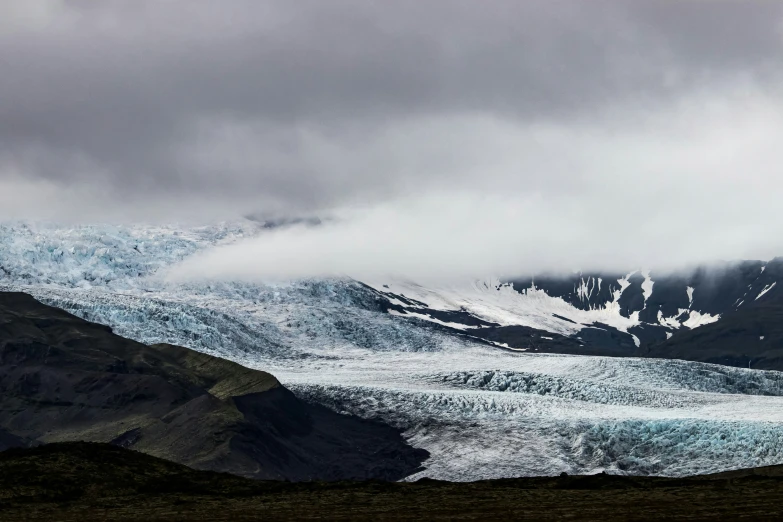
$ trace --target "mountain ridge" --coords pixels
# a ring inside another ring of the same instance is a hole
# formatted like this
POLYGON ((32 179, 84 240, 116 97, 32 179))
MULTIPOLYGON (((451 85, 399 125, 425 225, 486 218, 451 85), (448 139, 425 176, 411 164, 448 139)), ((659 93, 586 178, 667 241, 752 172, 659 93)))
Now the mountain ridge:
MULTIPOLYGON (((738 342, 740 338, 732 336, 743 318, 752 318, 760 309, 778 307, 783 300, 779 290, 783 285, 783 258, 778 257, 768 262, 747 261, 695 268, 691 271, 658 276, 652 271, 635 271, 624 275, 575 273, 571 276, 541 276, 524 279, 479 281, 471 287, 443 290, 400 282, 368 285, 386 302, 385 309, 393 314, 425 321, 507 348, 536 353, 555 353, 612 356, 634 356, 682 359, 742 366, 752 365, 754 356, 738 352, 712 356, 703 353, 709 346, 683 348, 680 343, 689 343, 699 329, 709 327, 709 332, 723 332, 712 341, 738 342), (732 331, 716 326, 726 319, 735 327, 732 331)), ((783 361, 770 352, 759 369, 783 369, 783 361)), ((766 348, 772 350, 783 347, 776 337, 767 337, 766 348)), ((771 314, 766 314, 768 321, 776 321, 771 314)))

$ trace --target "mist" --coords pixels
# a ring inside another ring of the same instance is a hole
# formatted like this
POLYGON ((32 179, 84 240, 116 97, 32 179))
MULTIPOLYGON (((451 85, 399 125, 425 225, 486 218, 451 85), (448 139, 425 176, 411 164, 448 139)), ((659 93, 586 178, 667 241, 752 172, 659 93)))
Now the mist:
POLYGON ((405 161, 405 168, 424 173, 449 169, 449 179, 423 175, 382 201, 369 197, 366 203, 334 208, 322 227, 285 227, 190 259, 170 272, 173 279, 207 278, 257 280, 336 276, 374 279, 392 276, 426 280, 452 280, 475 277, 567 272, 573 270, 628 270, 642 267, 670 271, 696 264, 745 258, 767 259, 783 253, 783 228, 778 203, 783 197, 779 144, 783 134, 783 105, 778 98, 750 89, 733 89, 718 95, 706 92, 661 111, 620 109, 607 118, 577 125, 521 125, 505 120, 480 117, 416 122, 376 143, 341 157, 338 164, 357 169, 371 167, 376 149, 394 148, 405 161))
POLYGON ((376 276, 392 273, 431 278, 597 268, 672 267, 721 259, 768 258, 783 252, 778 214, 783 188, 779 147, 783 133, 783 6, 780 2, 712 0, 708 8, 700 1, 536 0, 366 2, 362 0, 228 0, 219 5, 205 0, 131 1, 5 0, 0 11, 0 220, 43 220, 58 223, 161 223, 208 224, 256 214, 276 219, 319 215, 326 223, 314 229, 285 228, 187 261, 170 277, 283 278, 331 275, 376 276))

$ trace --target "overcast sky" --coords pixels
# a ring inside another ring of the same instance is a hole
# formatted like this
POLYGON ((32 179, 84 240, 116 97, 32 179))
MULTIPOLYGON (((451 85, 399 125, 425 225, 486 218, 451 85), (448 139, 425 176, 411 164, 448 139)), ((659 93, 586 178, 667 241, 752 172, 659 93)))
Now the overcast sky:
MULTIPOLYGON (((783 192, 783 2, 725 0, 469 0, 99 0, 5 0, 0 3, 0 217, 92 221, 227 219, 247 213, 334 216, 338 222, 316 240, 333 246, 337 266, 349 258, 377 264, 382 245, 357 248, 355 237, 385 238, 385 247, 395 251, 441 242, 436 250, 452 256, 472 240, 491 253, 464 270, 527 258, 532 265, 625 263, 640 258, 677 264, 703 257, 762 257, 783 253, 783 221, 778 210, 783 192)), ((300 234, 281 247, 290 256, 315 248, 315 239, 300 234)))

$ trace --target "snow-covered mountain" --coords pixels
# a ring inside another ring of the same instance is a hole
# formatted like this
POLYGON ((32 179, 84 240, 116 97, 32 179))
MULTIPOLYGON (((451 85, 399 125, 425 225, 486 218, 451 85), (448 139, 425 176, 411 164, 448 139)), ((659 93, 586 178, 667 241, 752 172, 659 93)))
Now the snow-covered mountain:
POLYGON ((748 321, 741 318, 762 315, 760 311, 776 310, 781 303, 778 283, 783 279, 783 259, 777 258, 768 262, 756 261, 717 264, 672 274, 662 274, 641 270, 624 275, 590 275, 577 273, 570 276, 540 277, 502 281, 496 278, 476 281, 457 287, 426 287, 407 281, 374 283, 370 285, 390 301, 390 313, 429 321, 514 350, 537 352, 622 356, 649 355, 664 357, 670 353, 680 358, 772 369, 783 369, 783 363, 768 350, 782 347, 783 336, 776 333, 777 318, 773 317, 754 328, 755 339, 743 338, 742 346, 736 346, 733 354, 711 352, 709 346, 692 346, 686 351, 676 348, 693 337, 692 331, 710 325, 704 332, 718 332, 723 342, 732 342, 748 321), (716 326, 722 318, 735 329, 728 333, 716 326))
POLYGON ((202 250, 265 232, 261 223, 246 221, 199 228, 86 226, 69 228, 19 223, 0 226, 0 289, 21 290, 82 317, 111 326, 118 334, 148 343, 170 342, 269 371, 300 396, 340 410, 404 427, 409 441, 433 454, 421 476, 463 480, 531 474, 609 470, 628 473, 677 475, 783 462, 783 373, 673 360, 562 355, 599 353, 632 356, 722 324, 749 307, 777 301, 778 261, 733 265, 671 277, 638 271, 629 275, 577 275, 569 279, 540 278, 509 281, 488 278, 448 287, 431 287, 404 281, 309 280, 282 284, 212 283, 170 283, 158 276, 163 269, 202 250))

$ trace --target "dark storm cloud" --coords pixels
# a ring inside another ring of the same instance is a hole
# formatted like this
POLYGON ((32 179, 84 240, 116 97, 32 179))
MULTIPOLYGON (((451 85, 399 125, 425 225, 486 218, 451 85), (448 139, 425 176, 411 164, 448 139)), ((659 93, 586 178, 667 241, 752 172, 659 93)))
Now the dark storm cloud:
MULTIPOLYGON (((581 125, 623 107, 656 107, 673 103, 689 93, 742 82, 762 91, 775 89, 780 78, 783 3, 776 2, 706 1, 537 0, 531 1, 296 1, 236 0, 100 1, 9 0, 0 5, 0 180, 45 182, 54 187, 80 184, 100 193, 109 208, 119 201, 161 200, 172 210, 197 203, 217 212, 247 210, 262 206, 303 211, 350 203, 359 198, 378 198, 409 189, 412 183, 471 181, 474 175, 449 168, 449 149, 474 142, 468 135, 444 141, 440 149, 422 151, 405 137, 468 123, 470 118, 494 118, 515 124, 581 125)), ((519 173, 497 174, 498 184, 519 173)))

